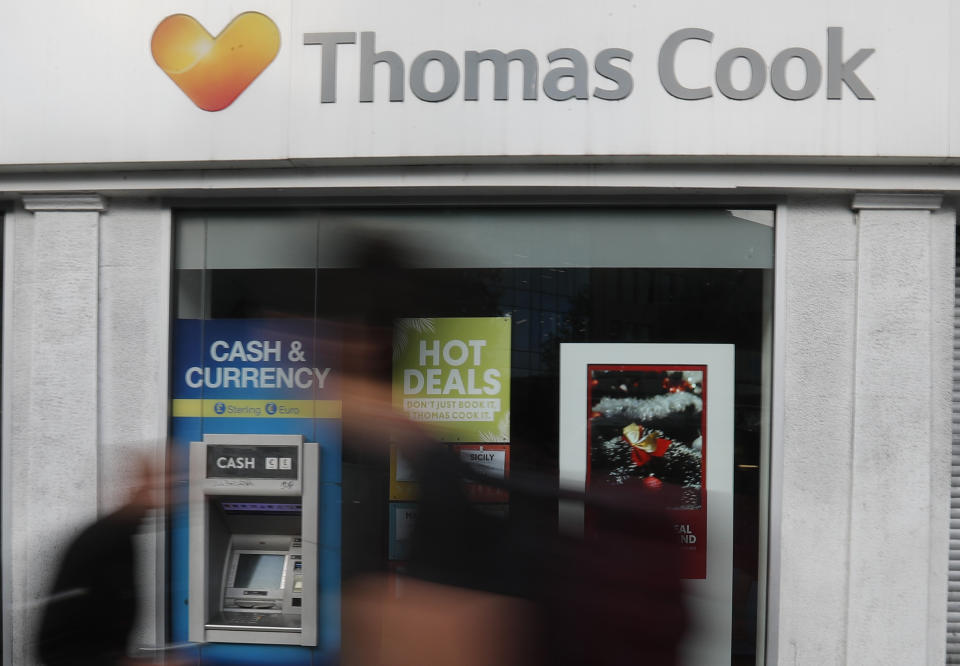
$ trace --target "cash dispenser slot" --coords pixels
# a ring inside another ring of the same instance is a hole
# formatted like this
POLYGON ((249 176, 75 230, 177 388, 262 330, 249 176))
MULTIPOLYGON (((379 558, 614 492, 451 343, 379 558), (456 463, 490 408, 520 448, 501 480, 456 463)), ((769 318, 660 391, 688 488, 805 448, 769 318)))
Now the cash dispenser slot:
POLYGON ((294 645, 316 645, 317 621, 317 480, 319 463, 317 444, 303 442, 301 436, 206 435, 203 442, 191 443, 191 500, 190 641, 201 642, 263 643, 294 645))

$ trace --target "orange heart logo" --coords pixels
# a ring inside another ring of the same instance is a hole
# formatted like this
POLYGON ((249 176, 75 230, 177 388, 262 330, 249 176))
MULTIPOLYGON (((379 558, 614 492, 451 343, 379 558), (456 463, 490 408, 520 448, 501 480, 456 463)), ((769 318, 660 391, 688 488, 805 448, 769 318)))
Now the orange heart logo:
POLYGON ((189 15, 175 14, 167 17, 158 25, 152 36, 151 49, 155 62, 198 107, 207 111, 219 111, 230 105, 274 59, 280 48, 280 35, 276 24, 265 15, 257 12, 245 12, 235 17, 217 37, 212 37, 202 25, 189 15))

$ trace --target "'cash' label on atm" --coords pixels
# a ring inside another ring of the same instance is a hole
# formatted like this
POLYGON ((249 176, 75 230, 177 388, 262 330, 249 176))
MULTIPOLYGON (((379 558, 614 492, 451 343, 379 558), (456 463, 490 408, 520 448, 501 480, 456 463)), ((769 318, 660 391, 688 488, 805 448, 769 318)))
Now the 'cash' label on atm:
POLYGON ((207 449, 206 474, 207 478, 295 479, 299 479, 298 460, 298 448, 294 446, 253 446, 209 445, 207 449))

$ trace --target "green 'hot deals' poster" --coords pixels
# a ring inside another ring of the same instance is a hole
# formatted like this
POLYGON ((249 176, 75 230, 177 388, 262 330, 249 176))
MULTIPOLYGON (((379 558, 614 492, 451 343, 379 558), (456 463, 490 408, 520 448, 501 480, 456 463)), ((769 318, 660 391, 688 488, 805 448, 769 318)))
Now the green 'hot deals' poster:
POLYGON ((439 441, 453 443, 506 443, 510 441, 510 347, 511 321, 509 317, 479 317, 475 318, 413 318, 396 320, 394 329, 393 404, 412 420, 428 425, 439 441))

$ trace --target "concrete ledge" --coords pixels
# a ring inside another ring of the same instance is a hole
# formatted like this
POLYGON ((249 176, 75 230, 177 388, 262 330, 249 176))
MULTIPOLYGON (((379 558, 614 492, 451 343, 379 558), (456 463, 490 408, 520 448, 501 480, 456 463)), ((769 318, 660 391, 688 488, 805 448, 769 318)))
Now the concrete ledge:
POLYGON ((106 201, 104 197, 98 194, 37 194, 35 195, 26 195, 22 197, 24 208, 30 212, 45 211, 106 211, 106 201))
POLYGON ((944 196, 936 194, 910 194, 888 193, 856 193, 850 206, 854 210, 937 210, 941 208, 944 196))

